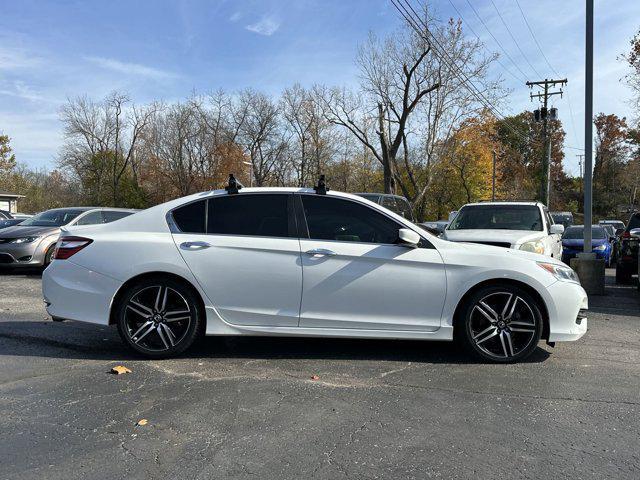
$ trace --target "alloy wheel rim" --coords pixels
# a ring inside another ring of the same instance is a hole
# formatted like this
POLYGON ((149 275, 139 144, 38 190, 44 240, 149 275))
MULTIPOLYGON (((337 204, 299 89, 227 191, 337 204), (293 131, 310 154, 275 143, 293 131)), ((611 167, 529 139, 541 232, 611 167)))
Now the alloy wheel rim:
POLYGON ((478 349, 492 358, 499 359, 512 358, 528 348, 534 340, 538 324, 538 320, 531 306, 520 296, 511 292, 495 292, 484 297, 476 303, 472 311, 470 320, 468 324, 472 340, 478 349))
POLYGON ((192 320, 192 311, 187 301, 181 293, 174 289, 163 285, 156 285, 143 288, 130 298, 125 307, 124 316, 127 333, 132 343, 146 350, 158 352, 165 351, 179 344, 186 335, 192 320))

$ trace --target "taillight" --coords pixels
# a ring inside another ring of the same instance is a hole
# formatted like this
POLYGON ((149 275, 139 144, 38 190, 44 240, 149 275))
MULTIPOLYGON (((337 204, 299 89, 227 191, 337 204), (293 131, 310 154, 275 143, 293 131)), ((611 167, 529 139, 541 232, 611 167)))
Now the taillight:
POLYGON ((630 233, 628 231, 624 231, 622 234, 622 238, 627 239, 631 237, 630 233))
POLYGON ((52 258, 60 260, 69 258, 90 244, 93 240, 81 237, 70 236, 61 238, 58 241, 52 258))

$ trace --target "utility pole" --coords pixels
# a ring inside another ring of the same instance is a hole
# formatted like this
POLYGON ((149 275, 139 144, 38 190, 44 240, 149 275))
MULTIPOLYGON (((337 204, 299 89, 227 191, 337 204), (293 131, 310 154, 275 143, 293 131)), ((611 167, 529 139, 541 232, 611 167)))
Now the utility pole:
POLYGON ((584 187, 585 191, 584 196, 584 252, 590 254, 592 250, 592 155, 593 136, 592 138, 593 114, 593 34, 594 4, 594 0, 586 0, 585 65, 585 127, 584 131, 585 137, 585 164, 584 187))
POLYGON ((549 201, 550 179, 551 138, 548 129, 548 119, 557 120, 557 109, 554 108, 548 109, 548 99, 556 94, 562 96, 563 92, 561 89, 558 91, 549 91, 550 87, 562 86, 567 84, 567 78, 559 80, 549 79, 531 82, 526 82, 526 85, 533 89, 533 87, 542 87, 543 91, 535 94, 531 93, 529 98, 532 100, 536 98, 540 99, 543 105, 541 109, 534 111, 534 117, 536 122, 543 121, 543 137, 544 145, 542 163, 542 171, 540 193, 540 200, 548 207, 550 207, 549 201))
POLYGON ((494 149, 492 152, 492 201, 495 201, 496 183, 496 152, 494 149))

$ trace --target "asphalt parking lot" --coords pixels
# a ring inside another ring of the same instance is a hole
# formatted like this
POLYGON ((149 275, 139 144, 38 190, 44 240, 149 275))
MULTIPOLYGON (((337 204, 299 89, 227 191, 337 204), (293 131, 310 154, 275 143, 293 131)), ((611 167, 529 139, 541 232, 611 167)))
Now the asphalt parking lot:
POLYGON ((588 333, 581 341, 552 348, 542 345, 526 363, 508 366, 479 364, 449 344, 419 342, 245 338, 207 338, 188 357, 166 361, 147 361, 134 357, 121 345, 115 329, 70 322, 52 323, 47 316, 41 300, 39 274, 0 274, 0 479, 138 478, 223 479, 376 478, 402 479, 447 478, 616 478, 640 479, 640 296, 634 287, 615 287, 609 271, 607 297, 592 297, 588 333), (107 373, 116 364, 126 365, 133 373, 118 376, 107 373), (149 422, 143 426, 135 425, 143 418, 149 422))

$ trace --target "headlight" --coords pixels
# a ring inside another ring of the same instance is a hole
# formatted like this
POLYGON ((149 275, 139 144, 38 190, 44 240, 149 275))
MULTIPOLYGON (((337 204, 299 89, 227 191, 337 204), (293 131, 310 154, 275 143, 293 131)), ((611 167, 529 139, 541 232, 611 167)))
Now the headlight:
POLYGON ((606 245, 604 244, 600 244, 602 245, 596 246, 593 249, 593 250, 602 251, 606 250, 606 245))
POLYGON ((26 237, 18 238, 14 239, 7 243, 17 244, 30 243, 31 243, 35 241, 40 237, 36 236, 32 236, 30 237, 26 237))
POLYGON ((546 263, 538 262, 537 264, 542 268, 546 270, 553 275, 559 280, 580 283, 580 281, 576 273, 569 267, 550 263, 546 263))
POLYGON ((544 254, 544 245, 542 241, 538 240, 534 241, 532 241, 523 243, 520 247, 519 249, 525 251, 527 251, 540 254, 544 254))

